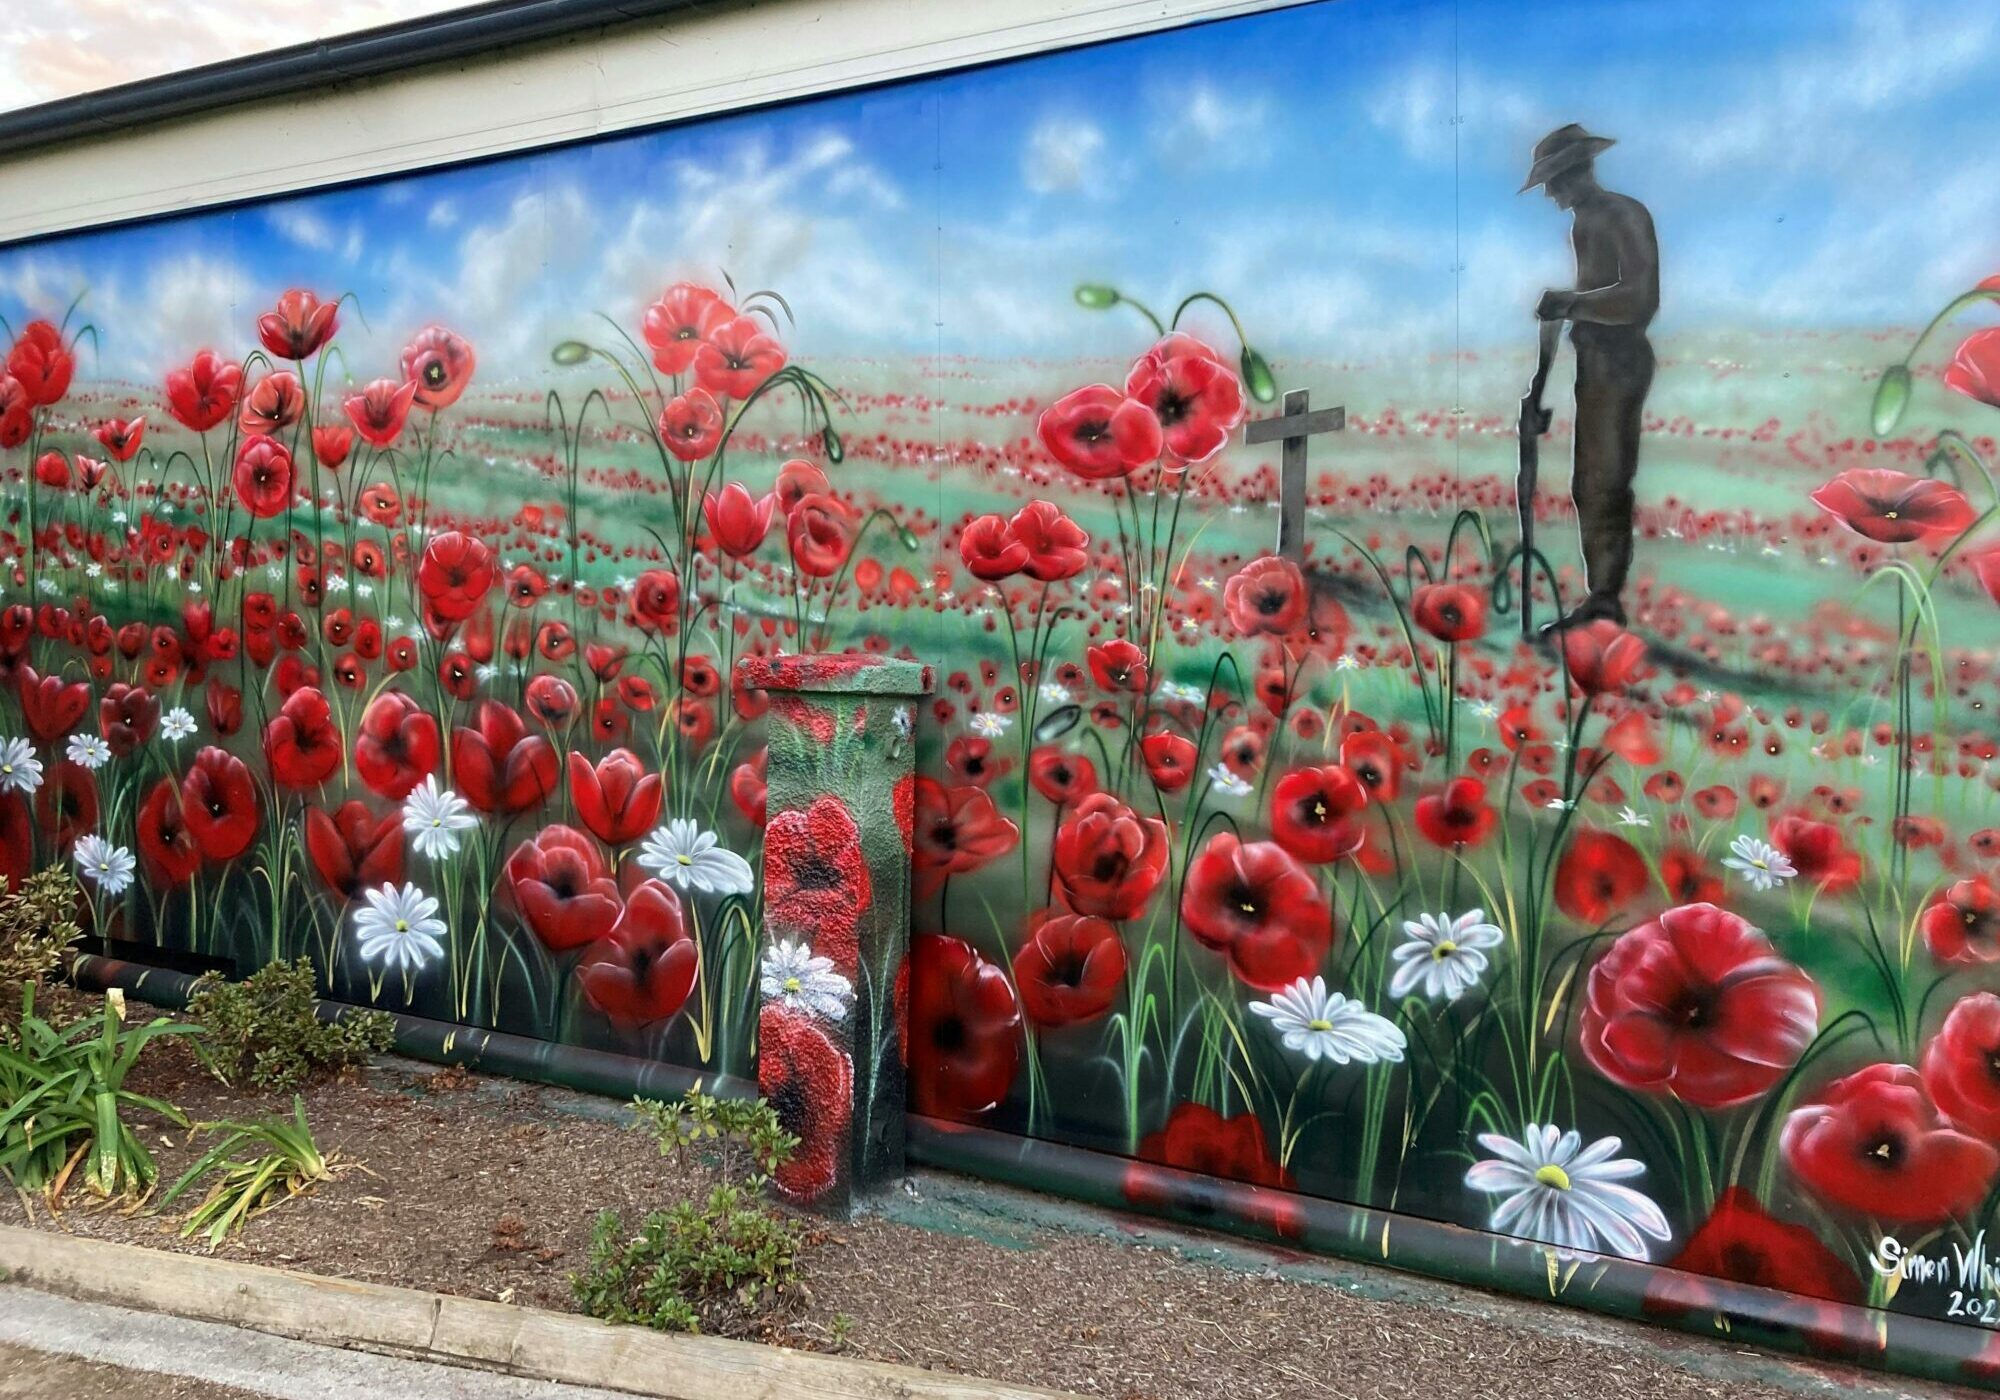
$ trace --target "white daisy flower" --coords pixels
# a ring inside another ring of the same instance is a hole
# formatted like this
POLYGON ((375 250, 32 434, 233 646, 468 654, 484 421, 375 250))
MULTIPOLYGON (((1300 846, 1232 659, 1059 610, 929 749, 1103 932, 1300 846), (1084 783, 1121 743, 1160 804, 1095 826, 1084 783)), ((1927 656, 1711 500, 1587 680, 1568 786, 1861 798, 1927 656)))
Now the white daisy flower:
POLYGON ((1618 815, 1618 823, 1623 826, 1645 828, 1651 826, 1651 820, 1649 816, 1639 813, 1632 806, 1628 805, 1623 807, 1618 815))
POLYGON ((1163 698, 1182 703, 1203 703, 1206 698, 1206 692, 1200 687, 1186 683, 1174 682, 1168 682, 1160 684, 1159 691, 1163 698))
POLYGON ((1489 699, 1482 699, 1471 703, 1470 707, 1475 715, 1489 721, 1497 719, 1500 712, 1498 704, 1489 699))
POLYGON ((971 720, 970 726, 974 733, 989 740, 1004 737, 1011 725, 1013 717, 999 712, 988 710, 974 715, 971 720))
POLYGON ((908 739, 913 731, 913 711, 909 705, 898 705, 892 711, 891 717, 893 727, 899 738, 908 739))
POLYGON ((95 834, 87 834, 76 840, 73 856, 80 874, 109 896, 121 895, 132 883, 136 865, 133 854, 125 848, 117 847, 95 834))
POLYGON ((1584 1147, 1577 1131, 1562 1132, 1555 1127, 1530 1123, 1519 1141, 1497 1133, 1480 1134, 1476 1141, 1494 1157, 1474 1164, 1466 1173, 1465 1184, 1473 1190, 1503 1197, 1493 1210, 1489 1228, 1565 1248, 1601 1252, 1605 1249, 1631 1259, 1647 1260, 1650 1251, 1642 1235, 1667 1242, 1672 1232, 1660 1207, 1648 1197, 1619 1183, 1645 1174, 1643 1162, 1613 1156, 1622 1145, 1618 1136, 1604 1138, 1584 1147))
POLYGON ((787 939, 768 947, 762 957, 760 986, 765 1000, 781 1000, 788 1010, 801 1010, 834 1023, 844 1021, 854 991, 850 980, 835 970, 831 958, 813 955, 809 946, 787 939))
POLYGON ((1343 652, 1336 659, 1335 667, 1336 671, 1351 671, 1359 668, 1359 661, 1353 654, 1343 652))
POLYGON ((1576 804, 1574 800, 1557 797, 1547 801, 1544 805, 1547 810, 1556 811, 1566 811, 1573 810, 1576 804))
POLYGON ((1073 703, 1073 696, 1067 687, 1056 681, 1045 681, 1038 687, 1038 693, 1042 702, 1049 705, 1059 707, 1073 703))
POLYGON ((1302 1053, 1308 1061, 1331 1059, 1335 1064, 1401 1062, 1407 1042, 1403 1033, 1391 1022, 1338 993, 1328 993, 1324 978, 1317 975, 1309 981, 1300 978, 1265 1002, 1251 1002, 1248 1010, 1271 1021, 1287 1050, 1302 1053))
POLYGON ((43 768, 31 742, 21 738, 10 738, 0 741, 0 790, 32 794, 37 791, 42 782, 43 768))
POLYGON ((346 592, 349 587, 349 582, 344 574, 331 574, 325 580, 325 588, 328 593, 339 593, 346 592))
POLYGON ((1787 856, 1769 843, 1748 834, 1741 834, 1734 839, 1730 848, 1731 854, 1722 860, 1724 866, 1740 873, 1753 888, 1761 892, 1775 889, 1796 876, 1797 871, 1787 856))
POLYGON ((640 864, 677 888, 725 895, 750 892, 756 879, 747 861, 719 845, 713 832, 702 831, 692 819, 678 818, 655 830, 645 841, 638 856, 640 864))
POLYGON ((1488 964, 1487 950, 1500 946, 1505 936, 1502 929, 1487 920, 1483 908, 1475 908, 1455 918, 1427 913, 1402 925, 1406 940, 1390 951, 1391 962, 1399 964, 1388 986, 1388 996, 1399 1001, 1420 987, 1424 997, 1454 1002, 1480 982, 1488 964))
POLYGON ((400 888, 387 882, 379 888, 365 891, 365 906, 356 909, 354 919, 360 955, 366 961, 410 972, 419 971, 442 954, 446 925, 438 916, 439 901, 408 882, 400 888))
POLYGON ((1209 769, 1207 775, 1211 780, 1212 789, 1218 794, 1238 799, 1248 795, 1253 791, 1253 785, 1239 776, 1224 763, 1218 762, 1209 769))
POLYGON ((88 770, 94 771, 102 767, 111 758, 111 751, 107 742, 99 735, 85 732, 79 732, 68 737, 65 750, 67 760, 88 770))
POLYGON ((196 720, 186 708, 177 706, 165 713, 161 720, 161 732, 167 739, 176 742, 193 735, 197 729, 196 720))
POLYGON ((434 773, 406 796, 402 811, 402 826, 419 852, 432 860, 447 858, 457 853, 461 843, 460 833, 475 828, 479 821, 467 802, 453 791, 439 788, 434 773))

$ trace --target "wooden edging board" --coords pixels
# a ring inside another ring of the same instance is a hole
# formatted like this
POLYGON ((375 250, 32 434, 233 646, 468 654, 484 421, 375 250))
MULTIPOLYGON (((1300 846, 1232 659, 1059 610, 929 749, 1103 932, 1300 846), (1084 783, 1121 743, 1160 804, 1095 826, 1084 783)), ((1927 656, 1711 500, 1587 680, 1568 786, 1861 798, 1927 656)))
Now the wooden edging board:
POLYGON ((64 1296, 244 1327, 301 1340, 677 1400, 1076 1400, 1056 1391, 976 1380, 920 1369, 702 1336, 673 1335, 566 1314, 71 1236, 50 1230, 0 1226, 0 1280, 64 1296))

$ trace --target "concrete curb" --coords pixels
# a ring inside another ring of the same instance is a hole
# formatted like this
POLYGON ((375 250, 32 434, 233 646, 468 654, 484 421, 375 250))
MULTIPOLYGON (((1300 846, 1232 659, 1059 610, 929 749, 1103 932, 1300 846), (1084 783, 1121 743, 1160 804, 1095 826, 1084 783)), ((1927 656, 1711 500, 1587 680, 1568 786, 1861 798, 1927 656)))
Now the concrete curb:
POLYGON ((1056 1391, 973 1380, 913 1368, 706 1337, 662 1334, 571 1315, 76 1237, 48 1231, 0 1225, 0 1279, 65 1296, 222 1323, 301 1340, 674 1400, 1079 1400, 1056 1391))

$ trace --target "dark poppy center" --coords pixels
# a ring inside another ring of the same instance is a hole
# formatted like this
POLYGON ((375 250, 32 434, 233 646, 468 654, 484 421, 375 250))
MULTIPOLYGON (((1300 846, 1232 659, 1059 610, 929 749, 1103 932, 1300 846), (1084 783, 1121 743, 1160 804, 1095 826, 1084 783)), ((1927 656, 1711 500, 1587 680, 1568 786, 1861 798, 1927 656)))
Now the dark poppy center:
POLYGON ((1907 1153, 1907 1147, 1900 1135, 1885 1131, 1867 1142, 1862 1149, 1861 1154, 1864 1160, 1885 1170, 1893 1170, 1900 1167, 1907 1153))
POLYGON ((840 871, 831 861, 815 853, 798 862, 794 868, 794 881, 801 890, 822 892, 841 888, 844 882, 840 871))
POLYGON ((1245 883, 1238 883, 1231 886, 1226 895, 1226 901, 1231 911, 1248 921, 1254 922, 1259 918, 1262 907, 1261 891, 1245 883))
POLYGON ((1052 984, 1072 988, 1080 986, 1083 979, 1086 959, 1083 953, 1074 949, 1068 949, 1050 961, 1047 974, 1047 981, 1052 984))
POLYGON ((422 370, 422 378, 427 387, 435 389, 443 386, 447 379, 447 373, 444 365, 439 361, 434 359, 428 362, 422 370))
POLYGON ((1268 617, 1277 615, 1284 611, 1288 598, 1283 590, 1273 588, 1259 590, 1255 596, 1255 609, 1259 615, 1268 617))
POLYGON ((968 1039, 962 1019, 954 1016, 941 1019, 934 1026, 932 1037, 934 1046, 942 1053, 949 1054, 963 1049, 968 1039))

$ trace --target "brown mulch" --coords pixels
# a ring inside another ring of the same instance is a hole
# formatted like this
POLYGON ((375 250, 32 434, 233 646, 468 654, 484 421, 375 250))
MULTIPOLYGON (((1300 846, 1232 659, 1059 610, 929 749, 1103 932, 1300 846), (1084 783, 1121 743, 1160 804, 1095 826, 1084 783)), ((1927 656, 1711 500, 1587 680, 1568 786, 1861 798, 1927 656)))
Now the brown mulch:
MULTIPOLYGON (((923 1172, 869 1218, 819 1226, 805 1265, 809 1302, 766 1330, 769 1340, 1127 1400, 1263 1400, 1498 1397, 1772 1397, 1814 1394, 1945 1396, 1969 1392, 1778 1359, 1651 1329, 1333 1261, 1314 1261, 1216 1237, 1132 1222, 923 1172)), ((538 1086, 395 1061, 305 1090, 306 1107, 321 1145, 362 1166, 257 1219, 221 1252, 238 1260, 546 1308, 571 1309, 568 1275, 584 1265, 593 1217, 609 1205, 633 1222, 707 1184, 660 1157, 650 1135, 627 1130, 622 1105, 538 1086)), ((179 1046, 143 1061, 131 1087, 169 1099, 197 1120, 288 1110, 289 1097, 232 1092, 209 1079, 179 1046)), ((58 1222, 72 1233, 173 1250, 196 1250, 156 1216, 74 1206, 58 1222)), ((147 1131, 167 1183, 194 1159, 183 1133, 147 1131)), ((25 1223, 16 1193, 0 1190, 0 1223, 25 1223)))

